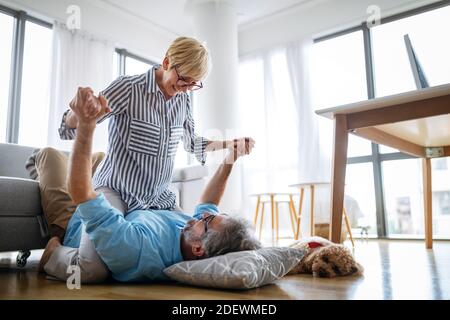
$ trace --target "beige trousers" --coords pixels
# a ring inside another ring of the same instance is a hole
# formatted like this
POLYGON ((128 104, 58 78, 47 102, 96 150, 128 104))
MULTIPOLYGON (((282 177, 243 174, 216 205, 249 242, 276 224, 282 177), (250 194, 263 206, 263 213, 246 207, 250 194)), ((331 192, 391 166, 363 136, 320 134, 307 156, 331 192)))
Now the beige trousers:
MULTIPOLYGON (((43 148, 36 156, 36 168, 39 178, 39 183, 41 198, 41 204, 49 229, 50 237, 57 236, 63 241, 66 228, 69 221, 76 209, 68 192, 66 180, 67 178, 68 156, 64 153, 52 148, 43 148)), ((92 155, 92 175, 97 167, 104 157, 105 153, 99 152, 92 155)))

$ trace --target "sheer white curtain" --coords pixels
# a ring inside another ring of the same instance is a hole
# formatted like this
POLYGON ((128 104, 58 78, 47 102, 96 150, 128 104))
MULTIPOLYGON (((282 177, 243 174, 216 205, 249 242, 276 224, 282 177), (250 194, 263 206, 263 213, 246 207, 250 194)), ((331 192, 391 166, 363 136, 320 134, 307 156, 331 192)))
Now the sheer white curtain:
MULTIPOLYGON (((321 136, 319 121, 319 116, 314 113, 315 109, 313 105, 311 72, 313 43, 312 39, 307 38, 287 44, 286 54, 291 86, 297 112, 299 125, 298 128, 299 142, 298 169, 298 182, 330 182, 331 163, 330 154, 329 131, 324 132, 325 137, 321 136)), ((321 188, 316 190, 315 195, 315 222, 329 222, 329 188, 321 188)), ((310 215, 310 198, 307 190, 304 201, 303 210, 302 234, 309 235, 310 215)))
MULTIPOLYGON (((68 30, 65 25, 55 22, 53 30, 53 53, 51 77, 50 104, 48 135, 48 145, 57 148, 65 150, 70 150, 72 142, 68 141, 64 141, 59 138, 58 129, 60 125, 62 115, 68 107, 69 103, 76 93, 78 87, 91 87, 96 94, 107 86, 113 79, 113 68, 114 46, 110 43, 78 30, 68 30)), ((94 151, 105 151, 107 146, 107 121, 104 121, 96 130, 93 148, 94 151)))
MULTIPOLYGON (((287 44, 285 47, 275 49, 262 53, 241 58, 239 74, 241 125, 244 134, 255 138, 256 144, 253 154, 243 161, 242 169, 244 200, 244 211, 249 219, 253 216, 256 204, 256 198, 249 195, 256 193, 271 192, 298 192, 298 189, 292 189, 288 185, 303 182, 330 181, 331 160, 329 131, 321 132, 319 123, 320 119, 314 112, 311 93, 310 60, 313 44, 311 38, 287 44)), ((315 222, 329 221, 329 189, 318 189, 315 198, 315 222)), ((309 235, 309 194, 306 192, 303 206, 302 235, 309 235)), ((290 224, 287 208, 280 208, 280 231, 290 234, 290 224)), ((263 234, 270 235, 267 229, 263 234)), ((265 223, 266 229, 271 223, 265 223)), ((297 207, 298 195, 295 199, 297 207)))
POLYGON ((311 39, 308 39, 288 44, 286 51, 286 56, 292 92, 298 117, 299 152, 298 175, 299 181, 313 182, 316 181, 329 181, 330 177, 330 169, 329 152, 326 152, 321 144, 318 117, 314 112, 315 108, 312 104, 311 89, 311 79, 310 75, 311 71, 311 61, 310 57, 313 43, 311 39))
MULTIPOLYGON (((285 48, 279 48, 256 55, 245 57, 241 59, 239 70, 239 96, 241 128, 242 134, 253 137, 256 141, 255 149, 251 155, 242 159, 242 168, 243 210, 248 219, 252 217, 255 209, 256 198, 249 196, 254 193, 277 192, 285 192, 290 191, 289 184, 297 182, 298 146, 298 122, 295 105, 290 86, 285 48)), ((285 226, 290 229, 290 225, 284 222, 285 218, 289 219, 287 214, 283 214, 287 208, 280 206, 280 228, 285 226)), ((266 206, 266 222, 269 216, 267 213, 270 207, 266 206)), ((263 231, 264 235, 270 235, 269 231, 263 231)), ((270 226, 267 222, 264 226, 270 226)))

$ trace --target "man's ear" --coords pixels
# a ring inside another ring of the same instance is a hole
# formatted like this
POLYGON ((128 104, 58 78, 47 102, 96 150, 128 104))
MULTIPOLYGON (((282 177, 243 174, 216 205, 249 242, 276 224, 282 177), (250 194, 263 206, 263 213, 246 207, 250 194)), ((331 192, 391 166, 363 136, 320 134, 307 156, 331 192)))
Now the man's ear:
POLYGON ((162 65, 164 70, 168 70, 169 66, 169 59, 166 55, 163 61, 163 64, 162 65))
POLYGON ((201 243, 202 242, 196 241, 192 244, 191 248, 192 252, 192 254, 197 258, 201 258, 205 253, 205 251, 201 243))

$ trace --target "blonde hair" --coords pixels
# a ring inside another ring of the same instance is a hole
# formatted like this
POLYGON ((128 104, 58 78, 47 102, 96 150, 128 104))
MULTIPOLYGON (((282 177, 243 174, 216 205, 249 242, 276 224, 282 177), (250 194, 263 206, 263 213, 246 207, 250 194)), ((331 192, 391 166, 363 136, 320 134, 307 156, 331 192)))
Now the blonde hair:
POLYGON ((205 45, 193 38, 185 37, 179 37, 173 41, 167 51, 166 55, 169 60, 169 68, 177 67, 177 71, 183 76, 192 78, 196 80, 204 80, 207 76, 211 68, 211 59, 208 51, 205 45))

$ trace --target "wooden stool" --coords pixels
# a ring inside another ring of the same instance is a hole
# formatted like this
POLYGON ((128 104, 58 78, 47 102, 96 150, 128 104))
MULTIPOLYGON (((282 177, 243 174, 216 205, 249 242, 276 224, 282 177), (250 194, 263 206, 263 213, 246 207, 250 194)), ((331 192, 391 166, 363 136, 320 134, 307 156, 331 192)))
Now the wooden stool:
POLYGON ((260 193, 258 194, 253 194, 250 196, 257 196, 257 201, 256 208, 253 222, 256 228, 259 213, 259 209, 261 206, 261 214, 259 230, 259 239, 261 239, 263 222, 264 218, 265 204, 270 203, 272 223, 272 244, 274 241, 274 232, 276 232, 276 242, 283 237, 279 237, 279 204, 284 203, 288 204, 289 211, 291 224, 293 233, 293 238, 295 238, 296 232, 296 227, 297 215, 293 199, 293 194, 289 193, 260 193), (288 200, 276 199, 280 196, 288 196, 288 200), (268 197, 268 199, 263 199, 263 197, 268 197))
MULTIPOLYGON (((311 202, 310 213, 311 218, 310 230, 311 236, 314 236, 314 197, 315 189, 319 187, 329 186, 331 184, 327 182, 305 182, 307 183, 302 183, 291 185, 289 187, 296 187, 300 188, 300 192, 299 205, 297 219, 297 231, 295 237, 296 241, 299 237, 300 231, 300 227, 302 212, 302 208, 305 188, 309 186, 310 192, 310 204, 311 202)), ((354 246, 354 242, 347 213, 344 205, 343 207, 343 216, 349 235, 353 248, 354 246)), ((331 223, 330 226, 331 229, 331 223)))

